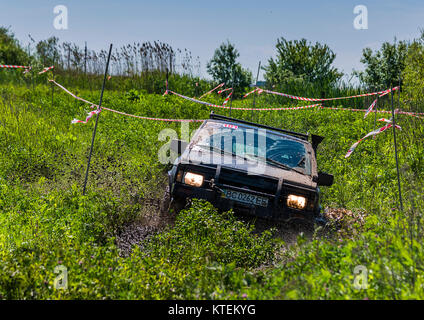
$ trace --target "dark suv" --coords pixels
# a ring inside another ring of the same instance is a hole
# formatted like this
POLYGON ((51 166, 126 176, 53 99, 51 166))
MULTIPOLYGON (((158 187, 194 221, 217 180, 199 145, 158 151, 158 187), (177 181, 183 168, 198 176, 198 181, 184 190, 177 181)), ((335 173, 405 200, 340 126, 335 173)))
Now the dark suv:
POLYGON ((320 191, 318 186, 330 186, 333 182, 333 175, 317 172, 316 150, 323 137, 298 133, 218 115, 212 113, 209 119, 203 122, 189 143, 179 140, 172 140, 171 149, 177 156, 172 168, 168 173, 171 202, 175 207, 182 207, 188 198, 205 199, 221 210, 235 209, 234 211, 277 220, 287 220, 299 218, 324 222, 319 201, 320 191))

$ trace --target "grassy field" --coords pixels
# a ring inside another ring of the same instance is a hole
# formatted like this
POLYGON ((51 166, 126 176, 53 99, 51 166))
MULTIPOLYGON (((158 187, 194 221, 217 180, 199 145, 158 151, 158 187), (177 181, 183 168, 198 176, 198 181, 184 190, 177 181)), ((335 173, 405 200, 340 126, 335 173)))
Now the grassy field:
MULTIPOLYGON (((323 188, 323 207, 347 213, 343 219, 341 228, 317 229, 308 236, 298 231, 296 241, 288 245, 275 229, 257 233, 253 224, 242 222, 230 212, 221 215, 208 203, 197 201, 177 216, 175 222, 158 229, 128 256, 120 255, 116 240, 129 224, 154 216, 161 220, 157 209, 147 205, 149 199, 162 199, 168 167, 158 162, 158 150, 167 142, 158 140, 159 133, 166 128, 180 131, 180 124, 135 119, 103 111, 100 117, 87 194, 82 196, 82 187, 94 122, 71 125, 72 118, 84 119, 89 107, 55 89, 53 108, 50 85, 3 85, 0 90, 0 298, 5 299, 343 299, 361 299, 424 298, 423 194, 424 150, 424 120, 400 115, 397 120, 402 129, 397 136, 404 205, 404 211, 399 210, 392 129, 360 144, 349 159, 343 158, 351 144, 374 128, 374 114, 363 120, 363 113, 320 109, 253 113, 253 121, 293 130, 318 134, 326 137, 318 150, 319 169, 334 174, 335 182, 331 188, 323 188), (356 266, 364 266, 368 273, 368 288, 361 290, 354 288, 356 266), (55 289, 56 267, 61 265, 68 269, 68 286, 67 290, 55 289)), ((132 91, 117 91, 107 90, 102 105, 135 115, 170 118, 207 119, 210 108, 185 101, 177 97, 132 91)), ((77 94, 94 102, 98 101, 100 92, 79 89, 77 94)), ((257 101, 257 107, 278 103, 267 96, 261 96, 257 101)), ((232 110, 232 116, 250 120, 252 112, 232 110)), ((252 100, 233 101, 233 106, 251 106, 252 100)), ((222 103, 222 98, 213 95, 208 101, 222 103)), ((190 123, 190 132, 200 124, 190 123)), ((387 98, 382 107, 390 108, 387 98)), ((214 110, 227 116, 228 111, 214 110)))

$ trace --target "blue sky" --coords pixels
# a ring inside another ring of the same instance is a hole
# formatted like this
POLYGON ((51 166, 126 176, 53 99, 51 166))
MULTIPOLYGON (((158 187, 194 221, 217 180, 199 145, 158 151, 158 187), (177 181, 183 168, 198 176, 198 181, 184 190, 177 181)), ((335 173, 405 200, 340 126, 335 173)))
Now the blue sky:
POLYGON ((363 69, 360 61, 362 49, 366 47, 378 49, 383 41, 393 41, 394 37, 400 40, 418 38, 420 28, 424 28, 424 0, 376 0, 372 1, 356 0, 330 1, 326 0, 314 1, 301 0, 293 1, 252 1, 248 0, 222 1, 137 1, 63 0, 59 1, 43 0, 2 0, 0 15, 0 25, 9 26, 22 43, 28 43, 28 33, 37 41, 53 36, 59 37, 61 41, 71 41, 83 46, 86 40, 90 49, 107 49, 110 42, 117 46, 129 43, 158 40, 171 44, 175 48, 188 48, 194 56, 199 56, 201 63, 201 75, 206 76, 206 64, 222 41, 228 40, 235 44, 240 54, 239 62, 255 74, 259 60, 264 65, 270 57, 275 55, 275 45, 278 38, 282 36, 288 39, 296 39, 305 38, 313 42, 327 43, 337 55, 335 65, 345 73, 349 73, 354 69, 363 69), (57 5, 65 5, 68 9, 69 30, 56 30, 53 26, 54 13, 53 8, 57 5), (368 9, 368 30, 356 30, 353 26, 354 15, 353 10, 356 5, 365 5, 368 9))

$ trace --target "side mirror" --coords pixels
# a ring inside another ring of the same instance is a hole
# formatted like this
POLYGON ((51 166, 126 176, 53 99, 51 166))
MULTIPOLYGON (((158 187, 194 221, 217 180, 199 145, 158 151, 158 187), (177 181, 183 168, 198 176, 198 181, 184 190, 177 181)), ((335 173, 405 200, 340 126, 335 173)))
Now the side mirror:
POLYGON ((333 175, 322 172, 319 172, 318 175, 317 184, 320 186, 330 186, 333 184, 334 180, 334 179, 333 175))
POLYGON ((188 145, 188 142, 180 140, 173 140, 171 141, 170 150, 172 151, 178 155, 181 155, 188 145))

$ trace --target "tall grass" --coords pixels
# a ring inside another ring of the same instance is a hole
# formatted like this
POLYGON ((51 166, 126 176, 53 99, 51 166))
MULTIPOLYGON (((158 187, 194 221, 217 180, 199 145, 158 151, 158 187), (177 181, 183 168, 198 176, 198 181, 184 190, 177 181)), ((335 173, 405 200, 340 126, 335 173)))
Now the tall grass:
MULTIPOLYGON (((324 207, 346 208, 367 215, 365 226, 353 224, 353 233, 347 235, 337 232, 325 233, 309 243, 300 235, 297 243, 288 249, 266 235, 259 238, 251 234, 248 226, 234 222, 231 217, 220 217, 209 204, 198 203, 180 215, 177 224, 157 236, 127 258, 119 257, 113 238, 121 232, 124 226, 145 214, 143 198, 162 198, 168 166, 160 164, 157 157, 158 151, 164 142, 157 141, 159 132, 167 127, 180 131, 179 125, 128 118, 105 111, 101 113, 87 195, 82 197, 81 188, 91 137, 93 120, 86 125, 70 125, 72 118, 84 118, 89 106, 73 100, 56 89, 53 107, 51 103, 51 87, 43 85, 30 86, 9 84, 0 86, 0 288, 0 298, 148 298, 153 299, 206 298, 252 298, 265 299, 296 298, 331 299, 354 298, 423 298, 423 217, 424 127, 421 119, 400 115, 396 119, 402 127, 397 138, 405 210, 399 210, 392 130, 388 130, 373 139, 363 141, 349 159, 344 159, 344 155, 351 144, 375 127, 373 115, 364 120, 363 113, 317 109, 276 112, 253 112, 253 119, 261 123, 297 131, 324 135, 325 139, 318 149, 319 169, 334 174, 335 182, 331 188, 322 188, 322 203, 324 207), (69 269, 69 290, 54 289, 54 268, 60 263, 69 269), (356 290, 353 285, 356 265, 364 265, 369 272, 367 290, 356 290)), ((145 116, 206 119, 211 109, 168 95, 148 94, 143 91, 123 92, 106 90, 103 105, 129 113, 145 116)), ((79 88, 78 95, 96 102, 99 91, 79 88)), ((231 116, 251 120, 252 112, 232 110, 231 116)), ((233 101, 233 106, 252 106, 250 99, 233 101)), ((218 104, 224 99, 213 93, 207 99, 218 104)), ((270 96, 260 95, 258 105, 269 102, 270 96)), ((228 116, 230 110, 214 110, 228 116)), ((199 124, 190 124, 191 131, 199 124)))

